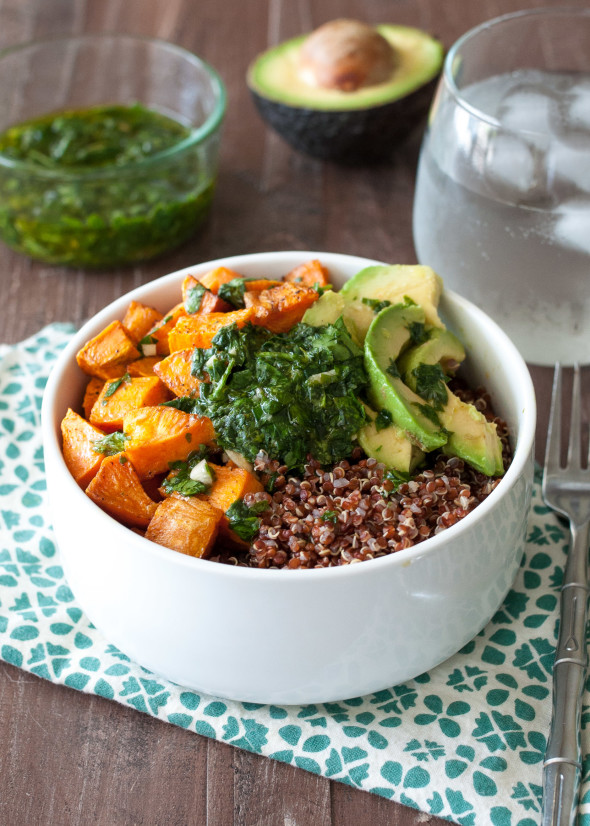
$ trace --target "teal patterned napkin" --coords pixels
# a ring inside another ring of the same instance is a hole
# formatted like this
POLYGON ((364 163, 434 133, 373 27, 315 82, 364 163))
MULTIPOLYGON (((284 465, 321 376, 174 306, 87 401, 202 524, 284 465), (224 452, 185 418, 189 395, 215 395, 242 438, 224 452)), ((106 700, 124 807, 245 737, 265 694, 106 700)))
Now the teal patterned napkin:
MULTIPOLYGON (((101 636, 84 615, 63 576, 46 500, 43 458, 39 424, 42 394, 51 365, 74 331, 70 325, 53 325, 17 346, 0 345, 0 655, 3 660, 51 681, 117 701, 181 727, 363 789, 466 826, 530 826, 540 823, 541 768, 551 712, 551 672, 558 614, 559 592, 567 544, 567 531, 542 503, 536 483, 525 556, 519 575, 503 606, 477 638, 441 666, 411 681, 370 695, 319 705, 279 707, 222 700, 174 685, 137 665, 101 636)), ((590 826, 590 704, 583 709, 584 774, 581 825, 590 826)))

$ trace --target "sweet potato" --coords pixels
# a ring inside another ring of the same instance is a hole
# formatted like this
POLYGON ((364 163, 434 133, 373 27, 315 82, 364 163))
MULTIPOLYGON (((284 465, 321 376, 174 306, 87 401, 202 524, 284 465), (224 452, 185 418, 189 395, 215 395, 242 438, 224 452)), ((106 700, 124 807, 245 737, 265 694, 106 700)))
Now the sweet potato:
POLYGON ((88 383, 85 392, 83 403, 84 415, 87 420, 90 416, 91 410, 99 396, 102 389, 106 381, 93 376, 88 383))
POLYGON ((202 558, 208 556, 215 543, 221 518, 223 513, 206 502, 191 498, 191 500, 173 496, 160 503, 146 531, 146 538, 161 545, 191 556, 202 558))
POLYGON ((171 395, 165 384, 156 376, 150 377, 136 377, 125 380, 112 392, 113 385, 110 381, 106 383, 92 409, 89 422, 107 432, 111 432, 122 429, 124 416, 130 411, 141 407, 157 405, 170 399, 171 395))
POLYGON ((129 306, 123 319, 122 323, 125 328, 135 343, 138 343, 163 317, 162 313, 151 307, 136 301, 132 301, 129 306))
POLYGON ((215 480, 208 493, 197 496, 222 511, 224 515, 220 523, 220 537, 234 545, 246 547, 246 543, 231 531, 228 520, 225 513, 237 499, 241 499, 248 493, 254 493, 264 491, 263 486, 255 475, 244 469, 210 464, 215 476, 215 480))
POLYGON ((244 298, 246 307, 254 311, 253 323, 266 328, 276 333, 285 332, 301 320, 306 310, 320 297, 316 291, 308 287, 288 282, 284 282, 278 286, 258 293, 254 292, 246 292, 244 298))
POLYGON ((85 489, 97 473, 104 458, 102 454, 93 451, 94 442, 104 437, 105 433, 92 425, 70 408, 67 412, 61 423, 61 428, 64 460, 70 472, 81 488, 85 489))
POLYGON ((184 280, 182 286, 183 301, 187 314, 201 313, 226 312, 232 310, 232 306, 213 292, 207 288, 201 297, 200 303, 197 309, 191 312, 189 308, 190 291, 201 284, 194 276, 188 275, 184 280))
POLYGON ((270 289, 281 284, 281 282, 276 280, 262 279, 254 279, 248 280, 248 278, 245 282, 245 290, 248 292, 260 292, 263 290, 270 289))
POLYGON ((254 309, 243 309, 225 313, 197 314, 181 318, 169 335, 169 348, 171 353, 196 347, 203 348, 209 348, 216 333, 224 326, 235 323, 240 329, 249 321, 254 321, 254 309))
POLYGON ((86 343, 76 356, 77 361, 82 370, 88 374, 106 380, 114 379, 122 376, 126 371, 127 363, 140 357, 141 355, 123 325, 120 321, 113 321, 95 337, 86 343))
POLYGON ((209 271, 198 279, 202 284, 214 293, 217 294, 220 286, 237 278, 242 278, 241 274, 225 267, 218 267, 209 271))
POLYGON ((170 462, 186 459, 189 453, 201 444, 211 441, 214 436, 214 429, 210 419, 189 414, 171 407, 157 406, 155 407, 143 407, 130 412, 124 417, 123 430, 128 440, 126 444, 126 452, 141 479, 148 478, 168 470, 170 462))
POLYGON ((135 469, 125 453, 121 453, 104 458, 96 475, 86 489, 87 495, 100 507, 116 519, 130 526, 144 527, 148 526, 157 509, 157 504, 147 495, 142 486, 135 469))
POLYGON ((313 288, 317 286, 327 286, 329 283, 329 274, 327 269, 321 264, 319 260, 315 259, 303 264, 295 268, 284 276, 284 281, 302 285, 313 288))
POLYGON ((168 335, 180 318, 186 316, 186 313, 183 301, 174 307, 158 322, 146 333, 153 339, 156 346, 156 354, 161 355, 169 355, 168 335))
POLYGON ((191 374, 192 360, 193 349, 187 349, 174 352, 169 356, 160 361, 154 368, 154 372, 175 395, 180 397, 185 396, 198 396, 201 381, 191 374))
POLYGON ((154 368, 161 360, 161 356, 147 356, 130 363, 127 368, 127 371, 131 377, 150 377, 156 375, 154 368))

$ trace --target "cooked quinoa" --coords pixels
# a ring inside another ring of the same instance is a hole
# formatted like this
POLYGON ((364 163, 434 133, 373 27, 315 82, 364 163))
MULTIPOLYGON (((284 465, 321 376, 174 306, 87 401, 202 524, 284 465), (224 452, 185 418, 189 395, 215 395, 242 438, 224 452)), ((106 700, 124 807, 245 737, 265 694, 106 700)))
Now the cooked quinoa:
MULTIPOLYGON (((272 493, 261 492, 247 495, 244 500, 248 506, 265 499, 269 506, 260 516, 260 530, 247 550, 223 552, 212 558, 224 563, 257 568, 315 568, 345 565, 380 557, 408 548, 446 529, 465 517, 494 490, 501 478, 485 476, 460 459, 439 453, 433 455, 428 467, 422 470, 410 481, 399 484, 392 480, 384 465, 373 458, 367 458, 358 447, 349 459, 341 461, 330 468, 323 468, 310 456, 301 476, 287 475, 287 468, 262 453, 256 457, 254 468, 263 482, 268 483, 272 478, 272 493)), ((505 469, 510 463, 512 456, 506 424, 492 413, 489 396, 483 387, 473 391, 459 385, 452 388, 461 399, 473 403, 491 421, 495 421, 502 443, 505 469)))

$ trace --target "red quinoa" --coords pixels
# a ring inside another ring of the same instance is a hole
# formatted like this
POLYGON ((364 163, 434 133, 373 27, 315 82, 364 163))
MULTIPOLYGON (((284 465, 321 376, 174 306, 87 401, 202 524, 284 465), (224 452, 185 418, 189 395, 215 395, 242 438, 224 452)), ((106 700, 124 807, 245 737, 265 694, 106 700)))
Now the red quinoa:
MULTIPOLYGON (((255 460, 255 469, 264 483, 274 477, 273 492, 249 494, 244 498, 247 505, 265 498, 270 507, 262 513, 259 533, 248 549, 242 552, 224 552, 213 558, 221 562, 256 568, 314 568, 344 565, 384 556, 415 545, 461 520, 489 495, 500 479, 487 477, 457 458, 450 458, 441 453, 432 456, 429 466, 418 473, 411 481, 396 485, 388 476, 385 466, 373 458, 367 458, 358 447, 351 457, 326 470, 310 456, 301 477, 287 474, 287 469, 261 452, 255 460)), ((472 391, 457 385, 453 391, 464 400, 472 402, 488 419, 496 422, 503 445, 504 466, 508 466, 512 458, 506 424, 493 416, 488 395, 482 387, 472 391)))

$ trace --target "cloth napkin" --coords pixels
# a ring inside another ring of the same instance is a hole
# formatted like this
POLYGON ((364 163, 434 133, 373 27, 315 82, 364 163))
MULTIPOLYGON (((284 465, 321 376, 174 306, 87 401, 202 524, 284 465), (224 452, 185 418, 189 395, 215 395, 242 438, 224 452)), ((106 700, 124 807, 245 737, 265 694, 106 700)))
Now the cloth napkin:
MULTIPOLYGON (((285 707, 224 700, 180 687, 143 669, 106 640, 87 619, 64 578, 47 503, 40 426, 41 397, 52 364, 73 333, 72 326, 57 324, 14 346, 0 345, 0 657, 5 661, 58 684, 118 701, 169 723, 382 796, 466 826, 534 826, 540 823, 541 769, 551 715, 551 675, 558 620, 559 592, 567 547, 567 529, 543 504, 536 481, 524 560, 511 592, 487 627, 450 660, 411 681, 372 694, 331 703, 285 707)), ((581 825, 590 826, 590 706, 586 690, 582 719, 584 760, 581 825)))

